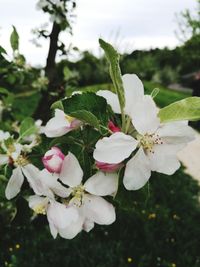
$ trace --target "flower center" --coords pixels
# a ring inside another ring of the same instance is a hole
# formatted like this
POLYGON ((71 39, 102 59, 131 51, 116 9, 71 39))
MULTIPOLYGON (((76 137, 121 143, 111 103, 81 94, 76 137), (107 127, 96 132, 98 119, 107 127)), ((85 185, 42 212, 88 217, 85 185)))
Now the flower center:
POLYGON ((78 186, 73 188, 72 195, 73 196, 72 200, 74 205, 80 207, 83 203, 84 190, 84 186, 81 184, 78 186))
POLYGON ((7 149, 7 155, 10 156, 11 156, 12 153, 16 151, 16 149, 14 145, 15 144, 10 144, 7 149))
POLYGON ((159 135, 155 134, 147 134, 143 135, 139 135, 137 139, 139 140, 140 144, 143 148, 145 150, 151 153, 155 153, 154 152, 153 148, 155 144, 163 144, 163 142, 161 138, 160 139, 159 135))
POLYGON ((39 214, 46 215, 46 210, 44 205, 42 204, 38 204, 38 205, 33 208, 35 209, 33 209, 36 214, 39 214))
POLYGON ((25 156, 19 155, 18 158, 13 162, 18 166, 24 166, 28 164, 29 163, 27 159, 28 158, 23 157, 25 156))

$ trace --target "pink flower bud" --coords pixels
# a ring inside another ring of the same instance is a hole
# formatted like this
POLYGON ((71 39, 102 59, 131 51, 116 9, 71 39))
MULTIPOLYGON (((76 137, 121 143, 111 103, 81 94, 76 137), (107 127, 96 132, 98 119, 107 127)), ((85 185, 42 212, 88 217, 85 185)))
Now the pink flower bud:
POLYGON ((110 129, 113 133, 117 132, 121 132, 121 129, 115 125, 112 121, 109 121, 108 125, 109 131, 110 129))
POLYGON ((108 172, 109 173, 114 172, 120 169, 123 165, 122 163, 114 164, 110 164, 102 162, 96 161, 95 163, 97 168, 104 172, 108 172))
POLYGON ((42 159, 44 166, 49 172, 54 173, 60 173, 63 161, 65 157, 65 156, 60 149, 56 147, 52 147, 49 151, 47 151, 42 159))

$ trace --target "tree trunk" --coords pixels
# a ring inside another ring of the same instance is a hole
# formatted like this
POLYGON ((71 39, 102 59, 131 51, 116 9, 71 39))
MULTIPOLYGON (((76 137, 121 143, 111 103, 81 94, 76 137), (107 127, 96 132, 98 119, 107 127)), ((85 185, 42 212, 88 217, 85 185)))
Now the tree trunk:
POLYGON ((49 119, 50 113, 50 108, 53 102, 57 100, 60 96, 54 97, 56 96, 51 95, 51 92, 58 92, 58 88, 56 88, 55 80, 56 74, 56 63, 55 61, 58 48, 58 40, 61 30, 60 26, 56 23, 54 21, 51 33, 49 36, 50 40, 48 55, 46 63, 45 72, 47 78, 48 78, 49 82, 47 90, 42 92, 42 96, 40 100, 37 108, 35 112, 34 117, 36 119, 42 119, 44 123, 49 119))

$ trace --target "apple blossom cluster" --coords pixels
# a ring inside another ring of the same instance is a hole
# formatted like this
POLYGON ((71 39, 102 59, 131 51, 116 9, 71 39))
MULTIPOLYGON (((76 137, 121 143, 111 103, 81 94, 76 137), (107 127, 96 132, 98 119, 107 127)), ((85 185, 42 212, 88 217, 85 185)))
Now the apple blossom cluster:
POLYGON ((173 174, 180 166, 177 156, 178 152, 194 139, 194 131, 188 124, 187 119, 199 119, 199 98, 189 98, 178 102, 159 110, 154 101, 152 95, 145 95, 142 81, 134 74, 126 74, 121 77, 113 48, 101 40, 103 45, 112 56, 110 69, 115 91, 101 90, 95 93, 77 92, 53 104, 54 115, 43 127, 41 121, 34 122, 31 118, 25 119, 15 134, 0 130, 0 165, 12 170, 6 186, 5 195, 8 200, 15 198, 20 192, 27 199, 29 207, 33 210, 34 218, 39 215, 46 216, 53 237, 60 236, 67 239, 72 239, 82 231, 90 232, 95 224, 104 225, 110 225, 116 220, 115 199, 120 189, 119 184, 123 184, 125 190, 138 190, 146 185, 149 179, 152 171, 169 175, 173 174), (28 186, 31 190, 23 192, 28 186))
MULTIPOLYGON (((144 94, 143 84, 135 74, 126 74, 122 78, 125 95, 125 116, 126 120, 125 131, 111 121, 108 122, 108 134, 97 141, 93 151, 93 157, 95 161, 96 169, 95 173, 89 177, 83 182, 84 171, 81 167, 76 156, 70 151, 65 155, 60 148, 54 146, 45 153, 41 160, 44 166, 42 171, 28 160, 28 155, 37 144, 36 137, 32 134, 24 140, 30 144, 22 144, 14 139, 8 132, 0 131, 0 140, 1 148, 0 165, 12 164, 13 171, 6 188, 5 194, 8 199, 14 198, 20 191, 25 176, 34 194, 28 197, 29 207, 37 214, 42 214, 47 216, 51 233, 54 238, 59 234, 62 238, 73 239, 81 230, 90 231, 95 224, 106 225, 112 224, 116 218, 114 206, 102 197, 109 196, 114 197, 117 193, 118 187, 119 171, 123 169, 123 184, 127 190, 137 190, 144 186, 151 176, 151 171, 155 171, 169 175, 173 173, 181 166, 175 154, 194 138, 193 131, 185 121, 166 123, 160 123, 158 116, 158 110, 151 96, 144 94)), ((60 137, 78 129, 84 130, 84 122, 70 116, 60 109, 56 109, 54 115, 41 130, 41 122, 36 122, 42 133, 51 138, 60 137)), ((98 91, 97 95, 103 97, 111 107, 114 113, 120 114, 119 100, 114 93, 105 90, 98 91)))

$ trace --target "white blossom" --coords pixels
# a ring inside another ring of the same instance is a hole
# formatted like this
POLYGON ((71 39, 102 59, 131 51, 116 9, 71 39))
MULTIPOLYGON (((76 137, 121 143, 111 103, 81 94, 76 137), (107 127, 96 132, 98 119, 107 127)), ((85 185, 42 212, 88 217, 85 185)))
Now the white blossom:
POLYGON ((80 126, 80 121, 65 114, 62 110, 58 109, 56 109, 55 112, 55 116, 47 122, 47 123, 44 129, 44 132, 47 137, 58 137, 63 135, 75 129, 80 126))
POLYGON ((34 210, 36 214, 40 214, 47 215, 47 217, 49 224, 50 230, 53 237, 56 238, 56 237, 58 233, 63 237, 69 239, 73 238, 76 234, 82 230, 82 223, 79 219, 79 215, 77 211, 73 206, 69 206, 47 197, 43 197, 36 195, 34 195, 29 197, 29 207, 33 209, 34 210))
MULTIPOLYGON (((131 159, 127 162, 125 170, 123 182, 127 190, 137 190, 144 186, 150 177, 151 171, 155 171, 170 175, 174 173, 180 166, 180 164, 176 156, 178 151, 194 138, 193 130, 187 125, 187 122, 160 123, 158 116, 158 109, 150 96, 144 95, 144 89, 139 79, 134 75, 126 74, 123 79, 125 94, 125 112, 129 117, 136 131, 132 134, 127 134, 120 132, 112 134, 110 137, 105 137, 97 142, 94 152, 94 156, 95 160, 111 164, 118 164, 131 156, 131 159), (138 149, 135 155, 131 154, 136 150, 137 147, 138 149)), ((111 106, 116 113, 120 113, 119 102, 115 94, 107 91, 100 91, 99 95, 103 96, 111 106)))
POLYGON ((30 174, 34 168, 37 168, 33 165, 31 164, 27 164, 23 166, 22 165, 18 165, 17 167, 13 169, 11 177, 9 179, 8 183, 6 187, 5 194, 6 198, 9 200, 15 197, 20 191, 24 181, 24 177, 25 175, 30 185, 34 184, 32 183, 37 183, 37 181, 32 181, 30 178, 29 172, 30 174))
POLYGON ((29 197, 29 206, 33 209, 36 214, 40 214, 47 215, 48 220, 51 233, 54 238, 56 238, 57 234, 65 238, 70 239, 79 233, 82 229, 82 219, 79 214, 77 210, 74 206, 59 202, 55 199, 55 195, 63 198, 67 198, 70 194, 69 190, 61 184, 58 180, 58 175, 50 173, 45 169, 40 171, 36 168, 32 169, 32 173, 25 174, 29 177, 30 184, 32 188, 36 195, 29 197))
POLYGON ((104 196, 115 195, 117 191, 118 185, 118 179, 117 175, 112 173, 106 174, 102 172, 98 172, 91 177, 83 184, 82 182, 83 176, 83 172, 76 157, 70 152, 65 158, 62 167, 60 175, 60 180, 69 187, 69 191, 72 198, 69 203, 75 206, 79 214, 82 219, 83 227, 87 231, 92 230, 94 223, 107 225, 114 222, 116 217, 115 212, 114 206, 101 197, 104 196))
POLYGON ((14 168, 8 182, 6 187, 5 194, 7 199, 11 199, 15 197, 20 191, 23 183, 24 181, 24 177, 25 175, 27 179, 30 184, 30 185, 34 183, 31 179, 28 178, 32 175, 28 175, 33 172, 33 169, 37 169, 34 165, 30 164, 24 155, 22 155, 23 150, 23 146, 19 143, 13 143, 8 145, 8 147, 6 146, 4 142, 3 141, 2 146, 2 147, 5 152, 5 154, 0 154, 0 165, 5 165, 11 163, 14 167, 14 168))

